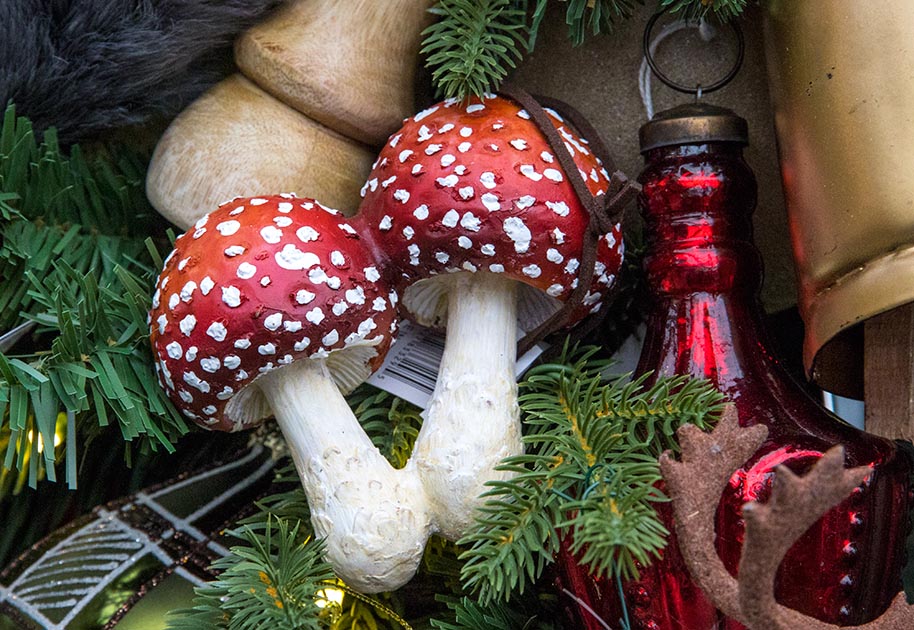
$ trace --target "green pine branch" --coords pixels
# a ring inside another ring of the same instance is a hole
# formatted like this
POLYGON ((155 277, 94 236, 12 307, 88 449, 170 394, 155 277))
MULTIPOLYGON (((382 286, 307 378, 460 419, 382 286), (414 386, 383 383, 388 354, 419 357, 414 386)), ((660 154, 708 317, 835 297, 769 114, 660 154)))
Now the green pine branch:
POLYGON ((73 488, 76 484, 77 448, 85 449, 102 430, 119 431, 130 459, 131 441, 139 443, 140 448, 172 448, 172 441, 188 429, 159 386, 153 370, 154 361, 148 342, 148 312, 155 272, 162 267, 153 247, 147 247, 147 235, 164 232, 154 229, 153 213, 143 193, 145 159, 134 151, 99 148, 94 158, 86 158, 78 145, 71 148, 67 156, 58 145, 53 128, 39 140, 26 118, 16 118, 14 106, 7 106, 0 129, 0 333, 29 320, 37 326, 30 341, 20 344, 21 350, 0 354, 0 448, 3 468, 19 470, 17 484, 4 483, 0 493, 19 483, 24 475, 33 488, 39 479, 57 480, 55 466, 62 456, 66 468, 65 479, 73 488))
POLYGON ((454 622, 432 619, 431 626, 437 630, 553 630, 558 626, 550 620, 530 611, 529 601, 508 603, 492 602, 484 605, 465 597, 460 599, 449 598, 445 600, 454 622))
POLYGON ((168 627, 173 630, 261 630, 265 628, 283 628, 293 630, 319 630, 329 627, 329 616, 323 612, 327 605, 322 592, 332 585, 333 571, 322 559, 323 542, 302 538, 300 524, 290 526, 286 521, 270 519, 262 533, 243 528, 236 533, 245 544, 231 547, 231 554, 215 562, 213 568, 223 572, 217 580, 197 590, 193 609, 177 611, 169 616, 168 627))
POLYGON ((705 429, 720 409, 721 395, 707 384, 681 377, 663 378, 650 387, 645 384, 646 376, 629 383, 604 378, 604 364, 593 361, 589 350, 568 364, 567 359, 532 369, 523 384, 520 400, 527 430, 525 455, 506 459, 499 469, 516 473, 510 480, 490 483, 486 501, 471 531, 459 542, 468 549, 462 554, 464 584, 484 604, 494 600, 505 600, 537 580, 559 550, 562 539, 569 539, 572 553, 579 555, 593 574, 630 578, 637 575, 637 563, 648 564, 664 546, 667 533, 652 505, 666 499, 656 486, 661 477, 656 457, 666 448, 675 448, 675 430, 687 421, 705 429))
MULTIPOLYGON (((430 11, 438 17, 437 22, 425 30, 422 53, 427 56, 426 64, 432 71, 432 80, 440 96, 464 100, 498 90, 503 81, 522 59, 524 54, 532 52, 547 11, 557 0, 537 0, 531 9, 528 0, 440 0, 430 11)), ((632 16, 637 6, 643 4, 643 0, 563 0, 569 39, 576 45, 583 43, 588 32, 594 35, 611 32, 618 24, 632 16)), ((712 14, 723 21, 741 16, 748 0, 662 0, 662 6, 670 12, 691 18, 712 14)))

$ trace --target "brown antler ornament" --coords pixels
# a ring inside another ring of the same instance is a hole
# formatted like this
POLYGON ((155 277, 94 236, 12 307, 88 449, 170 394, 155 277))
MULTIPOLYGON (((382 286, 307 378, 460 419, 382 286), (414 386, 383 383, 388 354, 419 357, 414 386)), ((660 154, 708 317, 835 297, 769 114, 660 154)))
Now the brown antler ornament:
MULTIPOLYGON (((681 461, 675 461, 668 451, 661 456, 660 464, 672 501, 676 532, 684 559, 695 581, 717 607, 752 630, 824 630, 838 627, 804 615, 777 603, 774 596, 775 575, 783 557, 800 536, 830 508, 848 495, 871 471, 866 467, 845 469, 843 448, 832 448, 801 478, 784 467, 778 467, 769 501, 765 504, 747 503, 743 509, 746 531, 737 580, 730 575, 715 550, 714 516, 721 496, 731 476, 761 445, 767 435, 767 428, 759 425, 741 429, 734 407, 728 406, 714 431, 707 435, 691 424, 678 430, 682 452, 681 461)), ((914 626, 914 608, 906 604, 903 594, 899 594, 881 617, 869 623, 852 627, 861 630, 911 630, 914 626)))

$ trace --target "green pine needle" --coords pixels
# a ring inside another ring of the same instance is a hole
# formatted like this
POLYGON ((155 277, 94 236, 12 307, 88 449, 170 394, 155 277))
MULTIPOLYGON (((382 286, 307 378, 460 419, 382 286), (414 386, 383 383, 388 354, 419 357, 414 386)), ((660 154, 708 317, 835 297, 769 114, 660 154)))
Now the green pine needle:
POLYGON ((661 6, 670 12, 676 14, 685 19, 705 18, 709 13, 714 15, 719 21, 724 22, 740 17, 746 8, 747 0, 662 0, 661 6))
POLYGON ((453 617, 453 623, 435 619, 431 620, 431 626, 437 630, 553 630, 556 626, 551 621, 540 619, 534 614, 530 614, 529 608, 497 602, 490 602, 486 606, 465 597, 459 600, 451 598, 447 599, 447 606, 453 617))
POLYGON ((656 457, 666 448, 675 448, 675 430, 687 421, 706 429, 720 408, 722 396, 709 385, 683 377, 661 378, 653 386, 645 386, 646 375, 628 384, 621 379, 607 381, 603 372, 605 365, 592 359, 593 350, 530 370, 523 385, 520 401, 527 429, 527 454, 506 459, 499 469, 516 473, 511 479, 492 483, 473 528, 459 543, 467 548, 462 576, 466 587, 478 595, 480 602, 504 601, 537 580, 560 548, 560 541, 569 533, 571 548, 595 575, 621 576, 624 580, 637 575, 637 563, 648 564, 664 546, 667 533, 652 505, 666 499, 656 486, 661 477, 656 457))
POLYGON ((430 11, 441 18, 423 32, 424 41, 421 53, 427 56, 426 66, 432 69, 432 78, 439 94, 444 97, 465 100, 473 96, 482 97, 486 92, 493 91, 522 57, 521 48, 524 44, 527 32, 526 11, 514 0, 441 0, 430 11))
POLYGON ((173 630, 261 630, 268 628, 303 630, 318 630, 329 627, 318 601, 323 602, 321 591, 332 585, 333 571, 322 559, 323 545, 321 541, 302 540, 299 524, 291 527, 285 521, 270 519, 262 533, 243 528, 236 534, 245 544, 232 547, 230 555, 215 562, 212 567, 223 572, 216 581, 196 590, 195 606, 191 609, 178 611, 169 616, 169 628, 173 630))

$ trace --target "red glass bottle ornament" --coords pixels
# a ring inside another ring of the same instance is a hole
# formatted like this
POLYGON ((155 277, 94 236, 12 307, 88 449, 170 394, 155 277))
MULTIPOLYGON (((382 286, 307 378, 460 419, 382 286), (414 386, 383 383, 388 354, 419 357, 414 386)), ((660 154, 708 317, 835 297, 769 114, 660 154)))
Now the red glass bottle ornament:
MULTIPOLYGON (((824 621, 840 625, 859 624, 877 617, 899 590, 908 510, 911 504, 909 463, 890 441, 854 429, 825 411, 790 377, 770 351, 762 326, 762 311, 758 298, 762 275, 761 259, 752 241, 751 214, 756 202, 756 181, 741 152, 748 139, 746 121, 727 109, 694 103, 663 112, 641 128, 641 146, 647 164, 639 179, 644 189, 638 201, 645 221, 647 248, 645 267, 653 303, 638 372, 653 371, 655 376, 685 374, 709 380, 735 404, 742 426, 762 423, 770 429, 767 441, 744 467, 735 473, 721 501, 717 518, 717 548, 727 568, 735 575, 745 528, 739 512, 746 501, 768 499, 774 469, 780 464, 802 473, 832 445, 843 444, 848 466, 871 465, 874 474, 853 495, 826 514, 791 548, 777 574, 776 597, 783 604, 824 621)), ((717 612, 690 579, 673 534, 662 556, 622 588, 631 630, 734 630, 743 626, 717 612)), ((623 615, 615 582, 591 580, 567 553, 559 558, 559 581, 594 612, 577 603, 578 628, 603 629, 593 612, 614 626, 623 615)), ((660 508, 668 529, 673 530, 669 509, 660 508)))

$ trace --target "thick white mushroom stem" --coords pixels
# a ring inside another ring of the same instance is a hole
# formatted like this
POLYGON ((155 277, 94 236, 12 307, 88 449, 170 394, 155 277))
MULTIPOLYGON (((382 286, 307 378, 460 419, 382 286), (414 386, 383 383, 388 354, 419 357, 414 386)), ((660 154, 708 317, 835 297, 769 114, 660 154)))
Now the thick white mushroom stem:
POLYGON ((476 274, 459 273, 449 277, 447 336, 437 382, 413 453, 432 511, 433 524, 444 537, 455 541, 464 534, 473 521, 473 514, 482 501, 478 499, 487 481, 506 478, 508 474, 493 469, 505 456, 522 454, 516 375, 516 282, 497 274, 481 272, 476 274))
POLYGON ((268 401, 287 442, 308 499, 315 534, 327 541, 326 558, 340 577, 352 588, 365 593, 393 590, 403 585, 416 573, 430 530, 428 508, 416 472, 412 466, 399 470, 394 469, 367 437, 332 378, 324 360, 304 359, 263 376, 257 382, 268 401))

